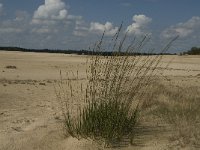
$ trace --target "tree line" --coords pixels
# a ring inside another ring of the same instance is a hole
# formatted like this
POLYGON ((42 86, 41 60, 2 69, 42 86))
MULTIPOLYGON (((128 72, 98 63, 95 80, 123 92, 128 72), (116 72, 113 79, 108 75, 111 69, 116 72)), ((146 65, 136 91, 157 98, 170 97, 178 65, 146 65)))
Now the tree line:
MULTIPOLYGON (((47 53, 56 53, 69 54, 86 55, 98 55, 107 56, 111 56, 115 54, 116 54, 116 52, 107 51, 99 52, 88 50, 67 50, 51 49, 31 49, 16 47, 0 47, 0 50, 9 51, 13 51, 30 52, 47 53)), ((175 55, 171 53, 151 53, 139 52, 135 52, 133 53, 129 53, 129 55, 134 55, 132 56, 139 55, 175 55)), ((128 54, 125 52, 117 52, 117 56, 118 55, 123 56, 128 54)))
POLYGON ((189 55, 200 55, 200 48, 196 47, 192 47, 191 49, 187 51, 182 53, 184 55, 188 54, 189 55))

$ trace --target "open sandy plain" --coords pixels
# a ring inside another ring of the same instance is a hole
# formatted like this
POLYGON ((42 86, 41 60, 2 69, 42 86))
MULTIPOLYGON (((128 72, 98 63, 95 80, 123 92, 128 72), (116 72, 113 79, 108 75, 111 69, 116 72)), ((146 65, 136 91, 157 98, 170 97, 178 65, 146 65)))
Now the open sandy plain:
MULTIPOLYGON (((86 56, 76 55, 57 54, 37 53, 14 52, 0 51, 0 149, 3 150, 90 150, 88 149, 95 150, 101 149, 98 145, 91 141, 81 140, 79 141, 70 137, 66 137, 64 134, 60 117, 58 111, 58 104, 56 98, 54 86, 60 78, 59 74, 60 70, 66 71, 69 70, 75 71, 78 69, 80 75, 85 73, 85 66, 86 56)), ((163 72, 165 77, 159 87, 160 95, 155 98, 162 98, 166 106, 170 105, 170 98, 165 95, 163 97, 162 90, 163 88, 168 89, 168 94, 175 99, 182 97, 190 99, 191 96, 194 100, 195 98, 196 105, 200 104, 200 56, 165 56, 161 63, 166 64, 170 61, 172 57, 174 58, 168 68, 163 72)), ((120 149, 129 150, 133 149, 144 150, 184 149, 198 149, 199 127, 199 122, 194 125, 195 129, 189 128, 188 134, 194 132, 197 134, 190 136, 188 140, 192 141, 182 145, 179 138, 172 139, 176 135, 173 129, 174 127, 151 114, 146 113, 144 116, 141 120, 141 131, 135 138, 135 144, 119 148, 120 149), (190 138, 197 138, 193 140, 190 140, 190 138)), ((151 106, 152 108, 156 107, 154 101, 151 106)))

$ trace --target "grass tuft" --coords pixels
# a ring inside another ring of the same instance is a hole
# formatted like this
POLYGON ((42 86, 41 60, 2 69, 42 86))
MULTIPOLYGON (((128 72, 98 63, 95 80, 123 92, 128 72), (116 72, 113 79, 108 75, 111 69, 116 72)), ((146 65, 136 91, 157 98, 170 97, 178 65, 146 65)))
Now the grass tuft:
MULTIPOLYGON (((86 74, 86 80, 79 80, 78 75, 80 73, 72 73, 72 77, 71 79, 69 73, 67 73, 68 78, 64 80, 61 72, 61 81, 59 85, 59 89, 57 93, 57 97, 61 103, 61 107, 64 118, 64 122, 65 128, 68 134, 79 139, 83 138, 101 141, 107 145, 105 146, 111 145, 114 143, 122 141, 126 137, 132 141, 135 132, 135 128, 138 122, 138 116, 142 102, 142 98, 145 92, 156 76, 155 70, 160 64, 163 55, 158 55, 152 56, 148 55, 144 56, 133 55, 133 54, 142 52, 142 48, 149 41, 149 36, 147 35, 137 40, 136 39, 127 47, 125 43, 127 38, 126 34, 120 41, 120 36, 121 26, 120 29, 112 39, 109 46, 108 46, 113 52, 111 56, 100 56, 101 52, 104 51, 105 46, 104 43, 104 34, 100 41, 96 43, 93 49, 93 52, 98 52, 99 55, 88 56, 86 74), (122 57, 120 54, 122 50, 124 52, 122 57)), ((173 41, 174 39, 160 52, 165 53, 173 41)))

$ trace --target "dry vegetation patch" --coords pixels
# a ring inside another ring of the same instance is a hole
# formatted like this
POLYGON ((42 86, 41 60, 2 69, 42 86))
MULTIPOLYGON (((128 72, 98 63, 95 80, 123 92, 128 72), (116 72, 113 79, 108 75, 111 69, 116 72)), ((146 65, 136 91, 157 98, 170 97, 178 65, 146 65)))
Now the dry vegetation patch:
POLYGON ((17 67, 13 65, 9 65, 4 68, 8 69, 17 69, 17 67))
POLYGON ((176 147, 179 146, 183 148, 183 147, 198 148, 200 145, 199 140, 200 142, 200 120, 199 122, 200 116, 200 87, 198 86, 193 86, 187 87, 177 86, 169 83, 167 84, 162 84, 162 82, 157 84, 157 88, 153 89, 153 94, 149 96, 151 97, 151 101, 147 100, 142 107, 147 108, 148 112, 144 113, 144 118, 148 119, 149 116, 153 116, 158 118, 157 124, 158 123, 167 124, 170 129, 172 133, 172 134, 169 138, 170 143, 174 143, 172 147, 176 147))

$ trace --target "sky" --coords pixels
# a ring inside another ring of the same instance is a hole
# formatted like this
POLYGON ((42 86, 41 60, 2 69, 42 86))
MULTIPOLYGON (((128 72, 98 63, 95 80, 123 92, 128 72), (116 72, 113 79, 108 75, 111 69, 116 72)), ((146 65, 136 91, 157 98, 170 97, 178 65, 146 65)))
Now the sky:
POLYGON ((180 36, 173 44, 170 49, 170 52, 175 53, 185 51, 195 46, 200 48, 200 0, 97 0, 18 0, 0 0, 0 46, 14 46, 26 48, 44 49, 74 49, 76 50, 87 49, 93 45, 96 41, 100 39, 105 30, 105 40, 111 39, 118 30, 123 21, 123 26, 121 31, 123 36, 127 32, 129 40, 135 38, 139 39, 148 34, 151 38, 149 42, 149 48, 154 48, 158 51, 172 39, 178 35, 180 36))

